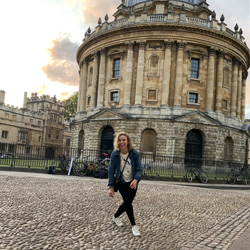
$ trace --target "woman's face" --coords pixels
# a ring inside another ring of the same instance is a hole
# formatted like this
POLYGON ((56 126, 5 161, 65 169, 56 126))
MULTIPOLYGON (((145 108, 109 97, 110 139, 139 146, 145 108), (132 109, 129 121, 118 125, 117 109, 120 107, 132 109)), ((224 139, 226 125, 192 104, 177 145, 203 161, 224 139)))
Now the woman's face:
POLYGON ((127 136, 123 135, 121 135, 120 137, 119 135, 118 141, 118 145, 120 150, 122 151, 126 151, 128 148, 128 143, 127 136))

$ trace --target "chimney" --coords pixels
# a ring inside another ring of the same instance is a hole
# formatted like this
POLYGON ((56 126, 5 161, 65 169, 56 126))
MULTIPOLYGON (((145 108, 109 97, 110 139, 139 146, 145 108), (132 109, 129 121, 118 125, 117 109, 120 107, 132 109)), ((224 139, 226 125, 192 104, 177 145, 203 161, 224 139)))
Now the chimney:
POLYGON ((0 104, 5 104, 5 91, 1 90, 0 91, 0 104))
POLYGON ((27 108, 27 92, 24 92, 24 97, 23 104, 23 108, 27 108))

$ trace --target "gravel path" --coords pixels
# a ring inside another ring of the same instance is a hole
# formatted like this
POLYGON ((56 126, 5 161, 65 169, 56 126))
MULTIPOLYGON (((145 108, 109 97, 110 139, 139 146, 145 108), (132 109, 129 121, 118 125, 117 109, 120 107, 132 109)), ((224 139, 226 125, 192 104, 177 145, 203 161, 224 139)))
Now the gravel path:
POLYGON ((71 177, 57 178, 53 176, 45 178, 35 175, 31 177, 26 176, 0 175, 0 198, 1 202, 0 213, 0 249, 33 249, 83 250, 87 249, 92 250, 126 249, 147 250, 155 249, 159 250, 192 249, 225 249, 249 226, 250 210, 250 193, 243 193, 229 192, 176 185, 169 183, 156 182, 152 183, 144 181, 140 183, 137 195, 134 202, 134 209, 136 220, 141 232, 141 237, 133 237, 127 216, 123 214, 121 218, 124 224, 123 228, 117 228, 111 219, 114 212, 121 202, 121 196, 117 193, 114 199, 108 198, 107 180, 89 178, 71 177))

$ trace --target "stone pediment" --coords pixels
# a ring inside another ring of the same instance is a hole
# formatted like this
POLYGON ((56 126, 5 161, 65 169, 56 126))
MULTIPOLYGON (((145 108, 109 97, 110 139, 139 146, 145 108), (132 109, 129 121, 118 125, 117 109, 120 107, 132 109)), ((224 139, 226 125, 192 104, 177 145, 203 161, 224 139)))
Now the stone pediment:
POLYGON ((118 120, 126 118, 122 115, 116 112, 108 110, 105 110, 101 111, 89 117, 89 120, 118 120))
POLYGON ((205 114, 198 111, 196 112, 194 112, 180 116, 174 119, 175 121, 191 123, 203 124, 210 125, 220 125, 222 124, 218 121, 205 114))
POLYGON ((119 56, 117 55, 122 56, 125 52, 126 51, 119 49, 114 49, 108 52, 108 56, 112 56, 110 57, 115 56, 119 56))

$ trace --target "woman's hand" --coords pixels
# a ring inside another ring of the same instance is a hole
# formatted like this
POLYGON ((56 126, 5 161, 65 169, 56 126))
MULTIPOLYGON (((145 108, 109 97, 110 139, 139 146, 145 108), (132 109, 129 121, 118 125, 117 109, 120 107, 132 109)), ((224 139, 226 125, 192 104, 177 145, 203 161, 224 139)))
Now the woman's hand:
POLYGON ((115 194, 113 187, 109 187, 109 197, 114 198, 114 194, 115 194))
POLYGON ((132 189, 136 189, 137 187, 138 180, 135 179, 131 182, 130 187, 132 189))

